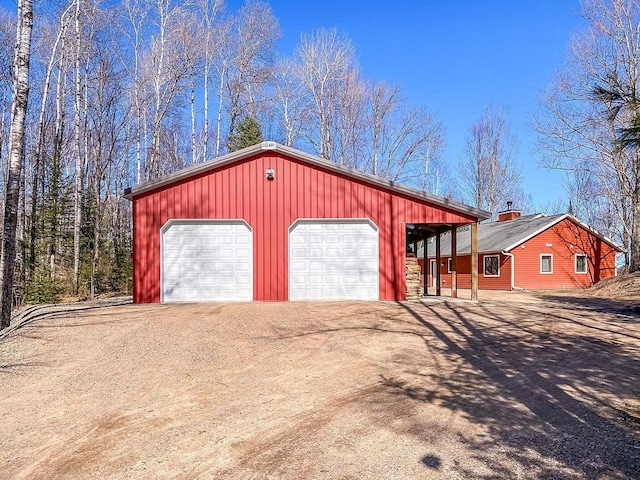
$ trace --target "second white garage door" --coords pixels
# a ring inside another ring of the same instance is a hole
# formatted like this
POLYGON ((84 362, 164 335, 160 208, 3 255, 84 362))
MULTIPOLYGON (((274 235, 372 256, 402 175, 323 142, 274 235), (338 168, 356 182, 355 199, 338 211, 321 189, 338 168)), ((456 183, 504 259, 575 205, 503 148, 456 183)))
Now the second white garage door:
POLYGON ((242 220, 170 220, 161 230, 161 301, 251 301, 253 297, 253 261, 252 232, 249 226, 242 220))
POLYGON ((379 300, 378 278, 379 277, 378 228, 368 219, 351 219, 323 220, 298 220, 291 226, 289 236, 289 300, 379 300))

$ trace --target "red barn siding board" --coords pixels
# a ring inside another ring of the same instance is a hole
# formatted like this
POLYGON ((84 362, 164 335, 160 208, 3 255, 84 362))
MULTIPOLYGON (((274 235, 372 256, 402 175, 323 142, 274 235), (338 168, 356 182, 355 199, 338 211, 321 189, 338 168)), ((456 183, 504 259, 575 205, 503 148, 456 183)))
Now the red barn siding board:
MULTIPOLYGON (((266 186, 269 191, 269 209, 267 213, 267 217, 269 221, 269 228, 267 236, 270 242, 270 250, 269 267, 274 280, 268 283, 272 286, 269 294, 269 298, 274 299, 278 299, 278 292, 281 288, 278 282, 278 272, 279 268, 278 255, 278 241, 277 218, 281 215, 277 207, 277 183, 275 181, 266 181, 266 186)), ((266 167, 270 166, 273 163, 269 163, 266 167)))
MULTIPOLYGON (((159 262, 154 262, 157 256, 154 252, 159 252, 159 235, 150 237, 150 249, 147 255, 147 263, 150 270, 149 281, 149 285, 154 285, 156 282, 159 283, 159 262)), ((147 203, 150 205, 149 215, 148 216, 151 224, 161 226, 162 224, 158 208, 158 200, 159 196, 150 196, 147 203)))
MULTIPOLYGON (((142 201, 141 215, 143 219, 143 228, 140 237, 143 241, 139 244, 145 246, 141 253, 141 262, 144 273, 143 279, 143 283, 141 286, 145 298, 148 298, 148 292, 152 290, 153 286, 150 281, 150 276, 152 272, 152 266, 149 261, 154 252, 152 250, 152 245, 146 245, 145 240, 149 240, 145 237, 150 228, 155 227, 151 217, 153 215, 152 210, 153 207, 151 202, 152 200, 151 196, 147 196, 142 201)), ((155 300, 147 300, 151 302, 155 300)))
MULTIPOLYGON (((132 245, 133 249, 132 254, 132 265, 134 272, 138 272, 142 273, 144 271, 140 268, 139 261, 139 254, 140 248, 138 244, 140 240, 140 231, 141 225, 134 222, 133 225, 133 232, 132 245)), ((140 302, 140 295, 139 297, 140 287, 139 285, 135 280, 132 286, 134 302, 140 302)), ((132 208, 132 216, 140 221, 140 218, 138 214, 138 203, 133 201, 132 208)), ((135 278, 139 277, 136 273, 135 278)))
POLYGON ((141 272, 140 278, 134 278, 134 281, 139 281, 139 294, 142 302, 147 302, 154 301, 148 296, 152 288, 148 284, 149 269, 147 263, 147 255, 150 253, 149 248, 145 243, 144 235, 153 227, 147 216, 149 215, 146 204, 147 197, 141 199, 138 203, 139 208, 137 208, 138 220, 140 227, 138 232, 136 245, 138 249, 136 253, 139 268, 136 272, 141 272))
POLYGON ((160 298, 160 228, 170 218, 237 218, 245 220, 253 230, 254 254, 254 300, 281 301, 288 300, 288 229, 297 218, 370 218, 379 228, 380 300, 403 299, 405 294, 404 256, 406 223, 426 223, 442 221, 461 223, 469 223, 473 218, 441 209, 409 197, 287 157, 277 151, 257 155, 239 162, 134 197, 134 262, 135 266, 134 291, 135 302, 158 302, 160 298), (274 181, 266 181, 265 170, 268 166, 276 169, 274 181), (173 207, 160 214, 160 198, 173 207))
MULTIPOLYGON (((254 164, 252 174, 248 181, 253 184, 253 188, 258 203, 254 215, 255 220, 254 239, 255 244, 254 251, 255 260, 254 263, 254 277, 256 276, 256 272, 263 272, 265 268, 264 260, 266 245, 265 246, 264 219, 264 208, 265 204, 263 184, 261 180, 263 179, 262 163, 261 158, 253 162, 254 164)), ((257 290, 255 299, 267 299, 266 292, 266 283, 258 279, 254 278, 255 287, 257 290)))
POLYGON ((345 202, 346 200, 344 192, 344 184, 339 178, 333 177, 331 179, 331 193, 329 197, 331 202, 332 206, 331 214, 332 218, 337 218, 344 217, 345 208, 345 202))

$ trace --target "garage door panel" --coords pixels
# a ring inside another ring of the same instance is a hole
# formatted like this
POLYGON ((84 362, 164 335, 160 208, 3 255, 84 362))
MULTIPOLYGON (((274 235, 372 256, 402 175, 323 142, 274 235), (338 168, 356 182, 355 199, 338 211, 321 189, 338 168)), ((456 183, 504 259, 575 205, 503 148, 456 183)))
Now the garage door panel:
POLYGON ((312 300, 327 299, 331 300, 352 299, 379 299, 378 278, 378 234, 377 227, 367 220, 355 219, 335 220, 300 220, 290 229, 289 242, 290 247, 289 298, 293 300, 307 299, 312 300))
POLYGON ((357 254, 358 257, 364 259, 370 259, 375 255, 377 254, 377 249, 372 247, 366 246, 366 245, 361 248, 358 249, 357 254))
POLYGON ((243 221, 220 221, 195 220, 191 221, 171 221, 162 229, 162 301, 216 301, 253 300, 253 288, 252 231, 243 221))
POLYGON ((252 271, 252 264, 251 264, 247 262, 237 262, 235 265, 235 271, 238 278, 247 278, 251 279, 246 275, 250 275, 252 271))
POLYGON ((318 272, 316 273, 321 273, 325 271, 326 267, 325 262, 324 262, 318 260, 314 261, 311 261, 307 263, 308 267, 307 268, 309 272, 313 273, 318 272))

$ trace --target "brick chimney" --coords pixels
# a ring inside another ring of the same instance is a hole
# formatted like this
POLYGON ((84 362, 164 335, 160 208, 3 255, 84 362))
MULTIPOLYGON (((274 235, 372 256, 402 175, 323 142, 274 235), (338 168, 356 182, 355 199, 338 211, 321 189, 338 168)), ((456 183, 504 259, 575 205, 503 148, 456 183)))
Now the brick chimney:
POLYGON ((522 213, 518 210, 513 210, 512 208, 513 202, 508 200, 507 205, 507 210, 498 213, 498 222, 509 221, 520 217, 522 213))

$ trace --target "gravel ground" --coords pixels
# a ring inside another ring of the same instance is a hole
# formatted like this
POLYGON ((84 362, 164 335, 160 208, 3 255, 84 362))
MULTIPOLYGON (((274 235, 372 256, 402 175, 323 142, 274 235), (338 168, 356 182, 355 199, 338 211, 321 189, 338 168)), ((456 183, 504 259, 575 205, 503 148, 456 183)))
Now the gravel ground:
POLYGON ((481 292, 481 302, 430 300, 417 302, 283 303, 133 305, 122 299, 25 310, 11 329, 0 336, 0 479, 163 478, 190 479, 415 479, 576 478, 619 479, 640 478, 640 318, 610 300, 551 295, 481 292))

